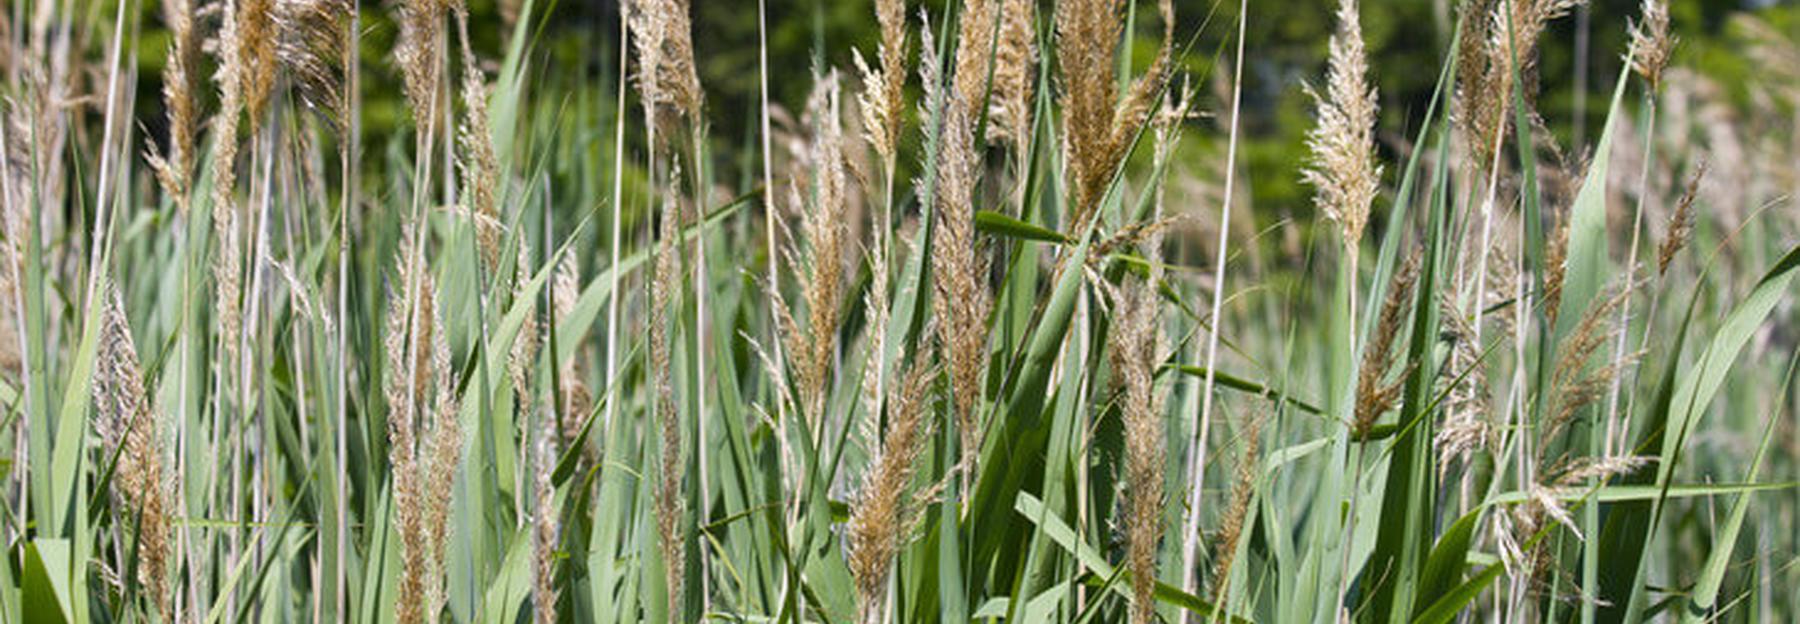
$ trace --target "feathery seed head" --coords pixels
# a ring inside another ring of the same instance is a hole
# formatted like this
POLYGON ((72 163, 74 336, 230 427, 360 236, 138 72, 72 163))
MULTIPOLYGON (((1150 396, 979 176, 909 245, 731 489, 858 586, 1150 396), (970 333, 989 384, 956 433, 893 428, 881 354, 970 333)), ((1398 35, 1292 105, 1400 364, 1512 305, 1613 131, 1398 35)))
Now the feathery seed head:
POLYGON ((929 411, 929 393, 934 375, 930 368, 920 365, 928 354, 919 354, 911 368, 889 390, 887 401, 887 426, 862 478, 862 485, 855 498, 846 528, 846 560, 857 589, 859 622, 870 624, 880 623, 888 577, 897 555, 907 542, 923 508, 920 497, 908 494, 919 467, 918 460, 929 447, 933 429, 929 411))
POLYGON ((238 64, 234 72, 235 79, 239 81, 245 97, 246 109, 254 127, 265 109, 274 83, 277 54, 277 39, 280 33, 275 21, 275 0, 236 0, 233 4, 236 29, 234 60, 238 64))
POLYGON ((1170 0, 1159 0, 1158 4, 1164 26, 1164 37, 1157 56, 1148 70, 1134 82, 1121 103, 1115 76, 1117 52, 1122 28, 1122 0, 1058 0, 1056 7, 1055 24, 1062 83, 1061 103, 1064 113, 1063 149, 1072 192, 1070 230, 1082 229, 1096 209, 1139 129, 1153 108, 1170 63, 1173 28, 1173 7, 1170 0))
POLYGON ((1346 248, 1353 250, 1361 238, 1379 183, 1381 168, 1375 157, 1373 132, 1377 110, 1376 90, 1368 83, 1366 58, 1356 0, 1340 0, 1337 11, 1338 28, 1330 39, 1330 58, 1326 94, 1322 96, 1308 87, 1316 107, 1317 125, 1308 135, 1308 145, 1312 153, 1309 165, 1303 172, 1303 179, 1317 189, 1316 202, 1326 216, 1340 224, 1346 248))
POLYGON ((682 494, 683 466, 683 431, 674 393, 669 326, 675 322, 677 312, 671 306, 674 295, 679 289, 679 222, 682 218, 679 194, 674 181, 681 178, 678 168, 670 177, 671 182, 663 195, 663 206, 657 246, 657 255, 649 285, 651 304, 648 336, 651 373, 654 379, 653 421, 658 426, 661 445, 660 467, 654 500, 658 542, 663 554, 665 578, 669 595, 668 611, 671 620, 680 620, 686 550, 685 503, 682 494))
POLYGON ((1409 371, 1403 372, 1394 382, 1383 381, 1395 360, 1395 346, 1403 325, 1419 272, 1422 254, 1415 251, 1401 267, 1389 285, 1373 334, 1368 344, 1363 347, 1362 360, 1357 376, 1356 399, 1352 429, 1353 437, 1360 439, 1370 432, 1381 415, 1395 406, 1409 371))
POLYGON ((1673 260, 1685 246, 1691 237, 1695 219, 1693 208, 1701 182, 1710 167, 1706 160, 1701 160, 1690 177, 1683 193, 1677 201, 1675 209, 1670 216, 1664 239, 1659 247, 1658 256, 1658 275, 1664 275, 1673 260))
POLYGON ((1569 235, 1569 219, 1564 217, 1553 232, 1545 251, 1544 310, 1549 326, 1555 327, 1560 308, 1562 294, 1567 271, 1569 235))
POLYGON ((169 0, 163 4, 164 20, 170 30, 171 42, 163 75, 163 98, 167 109, 169 145, 166 159, 153 145, 148 159, 164 192, 176 205, 179 213, 185 216, 191 203, 188 193, 194 166, 198 110, 196 96, 195 71, 199 62, 200 42, 196 31, 193 0, 169 0))
POLYGON ((855 51, 854 59, 864 82, 864 91, 858 96, 865 136, 877 153, 885 160, 893 161, 898 144, 904 107, 905 62, 907 54, 904 0, 875 0, 876 14, 881 36, 878 48, 879 68, 870 68, 859 51, 855 51))
POLYGON ((1154 283, 1133 277, 1118 288, 1115 296, 1114 321, 1107 338, 1109 361, 1122 389, 1121 407, 1125 444, 1125 464, 1119 481, 1125 484, 1124 525, 1127 541, 1127 565, 1131 571, 1134 596, 1132 622, 1149 623, 1153 617, 1157 546, 1161 536, 1164 499, 1163 474, 1166 453, 1162 401, 1154 386, 1158 357, 1157 294, 1154 283))
POLYGON ((1485 419, 1488 397, 1487 377, 1480 346, 1476 343, 1473 325, 1447 296, 1438 296, 1444 334, 1454 342, 1441 378, 1447 387, 1439 392, 1445 396, 1446 416, 1433 441, 1438 450, 1440 479, 1457 462, 1466 463, 1475 452, 1491 447, 1495 432, 1485 419))
POLYGON ((1612 321, 1617 311, 1628 302, 1630 290, 1622 287, 1613 287, 1601 293, 1559 345, 1550 388, 1556 400, 1556 408, 1542 433, 1545 440, 1554 439, 1558 432, 1574 418, 1578 411, 1605 396, 1614 378, 1642 355, 1634 353, 1600 368, 1590 369, 1588 363, 1601 346, 1610 343, 1620 329, 1612 321))
POLYGON ((986 279, 987 261, 978 248, 974 220, 973 193, 980 167, 971 129, 973 122, 969 102, 953 89, 945 108, 938 164, 938 184, 934 197, 938 214, 936 238, 932 243, 932 276, 936 290, 933 303, 943 349, 949 363, 953 403, 965 462, 970 462, 980 451, 980 424, 977 420, 988 334, 985 328, 991 301, 986 279))
MULTIPOLYGON (((570 352, 560 352, 556 354, 562 360, 558 365, 561 388, 560 407, 565 428, 562 434, 562 441, 570 443, 579 435, 583 420, 593 406, 593 396, 582 372, 582 360, 578 347, 570 352)), ((580 295, 581 279, 579 265, 574 254, 566 252, 558 263, 553 278, 551 297, 551 323, 563 324, 573 313, 580 295)), ((583 449, 583 454, 591 459, 596 447, 591 444, 583 449)))
POLYGON ((497 205, 501 170, 494 145, 488 110, 488 90, 478 61, 469 42, 467 12, 459 6, 454 13, 460 34, 463 78, 462 95, 465 111, 458 138, 462 148, 458 163, 463 175, 463 202, 475 219, 478 245, 484 262, 491 269, 498 267, 504 220, 497 205))
POLYGON ((396 7, 395 19, 399 28, 393 55, 402 72, 404 92, 418 132, 423 136, 434 132, 437 122, 438 93, 442 78, 439 55, 443 53, 446 37, 444 18, 444 4, 439 0, 393 0, 396 7))
POLYGON ((1631 41, 1631 58, 1632 69, 1643 77, 1649 84, 1651 92, 1658 91, 1662 83, 1662 75, 1671 57, 1678 39, 1670 33, 1670 18, 1666 0, 1643 0, 1640 19, 1632 22, 1630 27, 1631 41))
POLYGON ((655 123, 666 123, 669 112, 685 116, 693 123, 699 123, 704 94, 699 82, 692 43, 688 0, 635 0, 625 5, 638 61, 637 82, 647 117, 655 123))
POLYGON ((953 87, 956 97, 970 107, 980 107, 986 101, 990 74, 993 68, 998 0, 968 0, 963 2, 958 27, 957 47, 954 54, 953 87))
POLYGON ((1506 109, 1512 104, 1514 88, 1524 89, 1519 95, 1527 108, 1533 106, 1536 98, 1538 41, 1550 22, 1566 15, 1587 0, 1472 0, 1463 6, 1463 32, 1458 54, 1460 85, 1457 92, 1458 121, 1466 143, 1479 165, 1484 167, 1494 155, 1495 140, 1511 121, 1506 109))
POLYGON ((560 530, 555 501, 555 493, 552 477, 556 454, 555 439, 560 435, 555 426, 555 420, 548 414, 541 414, 533 455, 533 489, 535 496, 533 515, 533 611, 538 624, 554 624, 557 620, 557 591, 555 585, 555 562, 560 530))
POLYGON ((277 58, 298 87, 302 101, 325 118, 340 135, 348 131, 349 116, 343 90, 345 57, 348 53, 349 29, 354 8, 350 0, 276 0, 274 20, 280 34, 277 46, 277 58))
POLYGON ((168 569, 172 558, 168 512, 174 507, 165 477, 164 458, 155 408, 143 386, 143 374, 117 286, 109 282, 105 287, 99 350, 94 366, 92 393, 98 417, 96 423, 109 454, 118 456, 110 486, 115 500, 122 502, 137 525, 137 581, 158 612, 165 617, 171 616, 168 586, 168 569))
POLYGON ((839 110, 838 76, 834 71, 820 78, 807 104, 804 119, 814 136, 800 147, 791 188, 791 206, 801 217, 801 231, 805 245, 791 236, 787 263, 801 285, 807 320, 805 329, 793 324, 793 309, 787 309, 784 338, 796 362, 797 388, 803 414, 811 420, 823 417, 841 313, 840 306, 845 288, 843 271, 850 199, 839 110))
POLYGON ((536 312, 536 301, 521 301, 526 295, 524 288, 530 277, 528 267, 529 257, 528 246, 522 243, 517 246, 513 280, 513 306, 526 305, 528 310, 509 352, 508 371, 512 381, 516 399, 523 405, 531 403, 531 386, 530 377, 536 362, 541 338, 536 312))
POLYGON ((397 621, 408 623, 433 621, 446 603, 444 558, 449 536, 448 517, 453 489, 451 482, 460 464, 462 440, 448 343, 434 282, 415 250, 419 243, 410 224, 403 226, 402 242, 398 251, 399 289, 390 291, 384 339, 388 360, 384 390, 388 403, 389 456, 393 480, 394 524, 401 546, 401 573, 397 593, 397 621))
POLYGON ((1001 4, 999 31, 996 38, 988 112, 990 123, 989 140, 1012 145, 1017 158, 1022 160, 1031 135, 1033 92, 1037 78, 1036 67, 1038 54, 1035 25, 1037 6, 1036 0, 995 0, 1001 4))
POLYGON ((1230 585, 1229 578, 1235 559, 1237 546, 1242 536, 1256 489, 1258 461, 1262 428, 1266 419, 1266 412, 1259 408, 1251 412, 1247 422, 1242 424, 1244 453, 1237 463, 1229 506, 1217 539, 1217 552, 1212 576, 1216 581, 1214 604, 1225 604, 1230 585))

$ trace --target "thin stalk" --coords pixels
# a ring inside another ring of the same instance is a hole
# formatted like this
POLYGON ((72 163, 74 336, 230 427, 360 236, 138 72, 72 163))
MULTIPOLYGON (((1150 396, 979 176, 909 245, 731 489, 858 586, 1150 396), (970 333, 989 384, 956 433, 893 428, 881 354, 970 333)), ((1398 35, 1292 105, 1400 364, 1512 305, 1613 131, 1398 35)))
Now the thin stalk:
MULTIPOLYGON (((770 101, 768 93, 769 73, 767 50, 767 19, 766 0, 758 0, 759 48, 759 89, 761 104, 760 125, 760 140, 762 155, 763 196, 765 207, 764 215, 767 261, 767 288, 774 291, 779 289, 779 250, 777 246, 775 219, 776 207, 773 190, 770 115, 770 101)), ((778 447, 778 456, 784 460, 792 457, 791 444, 784 430, 788 422, 787 401, 778 394, 774 401, 777 411, 775 439, 778 447)), ((784 360, 775 307, 770 305, 770 325, 773 335, 769 341, 777 379, 784 378, 784 360)), ((782 574, 780 595, 788 596, 789 574, 782 574)), ((789 511, 790 518, 798 510, 798 496, 789 511)), ((794 523, 790 520, 786 525, 792 527, 794 523)))
MULTIPOLYGON (((337 421, 334 429, 335 459, 338 465, 333 477, 336 482, 336 557, 331 582, 335 588, 336 613, 343 617, 349 584, 345 572, 349 526, 347 493, 349 464, 347 460, 348 388, 347 329, 350 233, 348 214, 357 205, 360 114, 358 99, 359 75, 357 57, 354 53, 346 53, 344 58, 345 80, 345 113, 348 117, 343 135, 339 137, 343 188, 339 218, 338 261, 339 269, 336 304, 336 365, 337 421)), ((351 11, 344 50, 357 51, 360 18, 358 12, 351 11)))
MULTIPOLYGON (((1483 321, 1485 309, 1487 264, 1492 237, 1492 230, 1499 178, 1501 154, 1507 124, 1503 121, 1496 124, 1492 145, 1492 159, 1482 205, 1483 220, 1476 270, 1473 274, 1474 295, 1468 304, 1473 308, 1472 337, 1475 344, 1481 344, 1483 321)), ((1503 101, 1499 115, 1504 118, 1507 106, 1503 101)))
MULTIPOLYGON (((1627 278, 1622 296, 1625 302, 1619 308, 1613 363, 1615 370, 1621 369, 1624 363, 1629 332, 1630 313, 1630 300, 1637 281, 1635 277, 1646 200, 1650 192, 1649 179, 1654 154, 1657 101, 1654 93, 1645 93, 1646 114, 1643 159, 1638 183, 1639 193, 1636 203, 1626 269, 1627 278)), ((1614 375, 1608 394, 1606 427, 1604 452, 1610 455, 1615 449, 1620 436, 1626 433, 1620 429, 1618 407, 1622 384, 1625 374, 1614 375)))
MULTIPOLYGON (((699 518, 703 524, 710 517, 708 467, 708 439, 706 396, 710 384, 708 380, 706 322, 706 296, 709 285, 706 251, 706 217, 707 211, 705 181, 705 129, 700 120, 694 119, 691 130, 695 211, 695 262, 693 282, 695 297, 695 403, 697 474, 700 495, 699 518)), ((708 549, 703 538, 698 549, 702 614, 710 613, 711 605, 707 569, 708 549)))
POLYGON ((93 305, 102 273, 100 262, 105 237, 111 227, 107 211, 109 193, 108 184, 113 166, 113 157, 110 148, 114 141, 114 120, 119 82, 121 50, 124 46, 123 28, 126 2, 121 2, 116 6, 113 39, 109 56, 109 66, 103 123, 103 134, 95 217, 92 226, 90 257, 88 262, 89 272, 84 300, 93 305))
POLYGON ((614 114, 615 118, 614 167, 613 175, 612 204, 610 281, 606 359, 606 382, 609 395, 606 400, 606 408, 601 427, 602 432, 610 431, 617 410, 618 394, 616 376, 621 270, 621 223, 623 215, 624 123, 626 115, 625 99, 628 55, 626 51, 628 31, 627 20, 622 14, 619 25, 619 73, 614 114))
MULTIPOLYGON (((1224 297, 1231 214, 1234 194, 1235 166, 1238 144, 1248 0, 1240 0, 1229 132, 1223 201, 1214 271, 1214 288, 1211 300, 1211 329, 1208 333, 1205 381, 1203 385, 1201 415, 1194 434, 1192 460, 1189 473, 1188 515, 1182 536, 1183 548, 1183 588, 1196 595, 1200 595, 1200 588, 1195 585, 1194 565, 1198 539, 1203 477, 1214 394, 1215 376, 1222 307, 1224 297)), ((1196 622, 1191 612, 1183 616, 1188 624, 1196 622)))

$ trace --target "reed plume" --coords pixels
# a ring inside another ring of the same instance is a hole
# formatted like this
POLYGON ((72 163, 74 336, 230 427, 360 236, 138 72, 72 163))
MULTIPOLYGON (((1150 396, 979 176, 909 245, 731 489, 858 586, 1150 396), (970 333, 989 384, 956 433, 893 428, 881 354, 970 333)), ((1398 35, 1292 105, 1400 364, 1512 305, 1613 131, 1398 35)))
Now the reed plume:
MULTIPOLYGON (((679 197, 674 185, 670 185, 664 192, 655 261, 649 282, 650 312, 648 335, 649 364, 654 381, 653 422, 658 426, 661 445, 660 469, 655 492, 656 525, 658 541, 664 558, 669 621, 679 621, 683 602, 686 555, 685 501, 681 491, 684 468, 681 418, 675 401, 669 330, 678 313, 670 306, 679 288, 679 222, 682 218, 679 197)), ((670 179, 680 179, 678 173, 670 179)))
POLYGON ((1339 25, 1330 40, 1330 56, 1326 93, 1322 96, 1309 86, 1306 90, 1315 103, 1317 124, 1309 133, 1307 142, 1311 152, 1309 164, 1302 174, 1303 180, 1316 188, 1316 202, 1326 216, 1340 225, 1346 249, 1352 253, 1360 240, 1379 186, 1381 167, 1375 158, 1373 130, 1378 107, 1376 90, 1368 83, 1366 54, 1360 26, 1357 0, 1339 0, 1336 16, 1339 25))
POLYGON ((296 87, 302 102, 325 119, 341 137, 348 132, 350 114, 343 87, 346 78, 345 59, 351 52, 347 47, 347 34, 354 8, 351 0, 276 0, 274 20, 280 35, 275 55, 296 87))
POLYGON ((995 0, 1001 5, 999 30, 996 38, 992 75, 987 109, 989 118, 988 138, 992 141, 1011 145, 1021 171, 1025 168, 1026 149, 1031 139, 1034 89, 1037 78, 1036 68, 1038 54, 1035 25, 1037 9, 1037 0, 995 0))
POLYGON ((31 181, 32 166, 27 156, 31 130, 18 106, 9 107, 0 122, 0 134, 4 134, 4 142, 0 144, 0 237, 0 312, 0 370, 17 375, 23 370, 25 334, 23 329, 20 290, 24 281, 23 254, 27 237, 34 230, 32 210, 28 209, 33 192, 31 181))
POLYGON ((865 365, 861 388, 864 409, 857 432, 863 449, 875 450, 879 438, 877 429, 882 403, 887 391, 888 344, 887 337, 890 319, 890 298, 888 285, 890 273, 885 246, 887 235, 884 228, 877 228, 875 234, 875 246, 866 254, 871 274, 870 287, 863 297, 866 317, 866 351, 869 355, 869 364, 865 365))
POLYGON ((1508 107, 1513 103, 1515 88, 1528 117, 1536 116, 1532 109, 1536 96, 1538 43, 1548 24, 1584 4, 1585 0, 1473 0, 1463 5, 1463 30, 1458 52, 1459 86, 1456 93, 1457 120, 1465 141, 1477 163, 1487 164, 1494 156, 1496 136, 1510 125, 1508 107))
POLYGON ((398 35, 393 52, 396 63, 401 69, 403 90, 419 136, 434 136, 437 124, 438 95, 442 79, 439 57, 445 47, 444 0, 395 0, 395 21, 398 26, 398 35))
POLYGON ((1241 539, 1254 497, 1256 487, 1261 435, 1265 420, 1264 412, 1259 408, 1253 411, 1242 425, 1244 450, 1236 465, 1229 505, 1216 541, 1218 551, 1216 555, 1212 577, 1215 583, 1214 604, 1226 605, 1230 587, 1230 574, 1235 562, 1238 544, 1241 539))
POLYGON ((854 51, 853 58, 863 79, 864 91, 858 96, 865 136, 872 147, 884 160, 893 161, 898 144, 904 110, 905 63, 907 54, 904 0, 876 0, 875 4, 880 33, 880 43, 878 49, 879 68, 871 68, 859 51, 854 51))
POLYGON ((1546 245, 1545 256, 1545 272, 1543 291, 1545 315, 1550 327, 1555 327, 1559 315, 1564 284, 1567 273, 1569 234, 1569 218, 1565 215, 1559 222, 1546 245))
MULTIPOLYGON (((1481 347, 1471 321, 1454 304, 1451 297, 1438 294, 1437 299, 1442 326, 1442 334, 1452 342, 1441 377, 1443 384, 1439 394, 1444 396, 1445 417, 1433 440, 1438 456, 1438 474, 1441 479, 1456 462, 1466 463, 1474 453, 1490 446, 1495 433, 1486 420, 1488 393, 1486 368, 1483 364, 1481 347)), ((1507 293, 1511 290, 1496 288, 1492 292, 1507 293)))
MULTIPOLYGON (((440 330, 433 333, 431 348, 431 364, 436 396, 431 412, 432 422, 428 462, 425 466, 429 471, 420 482, 428 488, 426 499, 427 524, 430 540, 431 582, 427 596, 432 614, 441 613, 447 601, 445 555, 450 536, 448 520, 452 498, 454 476, 460 464, 463 441, 458 418, 458 403, 451 371, 447 332, 440 330)), ((434 324, 442 328, 442 306, 434 304, 434 324)))
POLYGON ((1666 0, 1643 0, 1640 18, 1630 24, 1631 50, 1630 55, 1632 70, 1641 75, 1648 83, 1652 93, 1659 91, 1662 84, 1662 75, 1669 62, 1678 39, 1670 33, 1670 18, 1666 0))
POLYGON ((169 29, 171 41, 163 74, 163 96, 168 118, 168 154, 166 159, 152 143, 148 160, 164 192, 175 204, 180 215, 185 216, 190 211, 191 199, 188 194, 195 160, 198 107, 196 100, 195 73, 199 62, 200 42, 195 27, 195 15, 193 0, 169 0, 163 3, 164 21, 169 29))
POLYGON ((698 78, 692 42, 688 0, 635 0, 628 5, 628 17, 639 64, 636 79, 651 124, 662 124, 670 121, 669 113, 686 117, 690 122, 698 123, 703 102, 703 92, 698 78))
MULTIPOLYGON (((1587 309, 1574 327, 1556 348, 1557 355, 1550 385, 1555 407, 1541 433, 1545 440, 1554 439, 1561 430, 1573 420, 1578 411, 1605 396, 1613 380, 1640 357, 1641 353, 1625 354, 1601 368, 1589 368, 1588 363, 1598 348, 1611 340, 1622 329, 1608 319, 1629 301, 1629 292, 1621 286, 1599 293, 1596 302, 1587 309)), ((1548 444, 1539 445, 1540 452, 1548 444)))
POLYGON ((1155 388, 1156 371, 1160 363, 1157 284, 1160 280, 1160 237, 1153 234, 1144 252, 1152 268, 1147 279, 1129 278, 1115 291, 1113 321, 1107 340, 1109 361, 1121 391, 1120 408, 1124 431, 1124 468, 1118 479, 1125 485, 1123 505, 1127 549, 1126 564, 1131 573, 1133 596, 1131 621, 1138 624, 1150 623, 1155 616, 1156 555, 1163 530, 1165 456, 1167 452, 1163 416, 1163 398, 1155 388))
POLYGON ((806 106, 805 123, 812 127, 814 137, 800 149, 790 203, 801 216, 801 233, 807 245, 803 248, 794 240, 786 262, 799 278, 808 321, 804 330, 796 324, 792 308, 781 311, 784 341, 796 362, 797 391, 805 417, 822 423, 841 313, 840 306, 844 291, 843 258, 847 235, 847 216, 850 201, 839 111, 839 92, 837 74, 831 73, 821 78, 806 106), (806 189, 811 201, 802 200, 802 189, 806 189))
POLYGON ((1145 73, 1132 83, 1121 101, 1116 81, 1117 55, 1122 27, 1122 0, 1058 0, 1055 11, 1056 40, 1062 79, 1060 102, 1064 112, 1063 147, 1071 192, 1069 230, 1078 233, 1096 210, 1118 168, 1152 110, 1169 71, 1174 22, 1172 1, 1159 0, 1158 6, 1164 28, 1163 39, 1156 57, 1145 73))
POLYGON ((1674 211, 1670 215, 1663 242, 1659 245, 1658 256, 1658 275, 1665 275, 1671 263, 1691 238, 1694 222, 1693 208, 1701 182, 1707 173, 1710 164, 1705 160, 1701 160, 1690 177, 1682 194, 1677 201, 1674 211))
POLYGON ((954 56, 953 83, 954 97, 969 107, 979 110, 984 107, 987 101, 989 80, 994 67, 997 26, 996 18, 999 0, 966 0, 962 4, 958 27, 957 46, 954 56))
POLYGON ((396 255, 399 272, 399 289, 391 291, 385 326, 384 344, 388 359, 384 392, 389 406, 388 427, 395 528, 401 544, 401 571, 396 604, 398 621, 409 624, 434 621, 446 602, 444 556, 449 537, 448 516, 454 475, 460 462, 462 440, 448 346, 434 282, 414 247, 421 244, 409 224, 402 233, 402 243, 396 255))
POLYGON ((498 198, 501 170, 495 148, 488 112, 488 89, 477 59, 471 47, 468 31, 468 12, 463 2, 455 2, 452 11, 458 27, 462 60, 462 95, 465 111, 458 138, 461 149, 458 165, 462 172, 463 185, 462 200, 475 221, 478 245, 485 265, 491 269, 498 269, 504 218, 499 209, 498 198))
POLYGON ((536 440, 533 455, 533 489, 535 496, 533 516, 533 577, 532 596, 535 621, 541 624, 554 624, 557 620, 556 606, 558 593, 555 586, 555 564, 560 528, 554 501, 555 493, 552 477, 556 456, 556 439, 559 435, 553 415, 545 413, 539 417, 540 425, 533 436, 536 440))
POLYGON ((109 455, 118 457, 110 484, 114 499, 123 503, 136 524, 137 583, 162 619, 172 616, 168 572, 172 560, 170 510, 175 507, 164 466, 164 456, 156 410, 143 385, 143 372, 117 286, 109 282, 105 289, 98 352, 94 365, 92 393, 97 415, 96 424, 109 455))
POLYGON ((530 279, 528 271, 529 254, 528 246, 522 243, 517 246, 513 270, 512 306, 524 306, 528 310, 524 315, 519 331, 512 344, 508 356, 508 372, 513 386, 515 398, 521 406, 531 405, 531 374, 536 362, 542 338, 536 311, 536 300, 526 300, 525 286, 530 279))
POLYGON ((961 445, 962 465, 970 469, 981 450, 982 426, 978 419, 988 335, 986 327, 991 300, 987 285, 987 259, 980 252, 976 238, 973 201, 980 165, 973 142, 970 102, 954 89, 944 111, 937 166, 938 180, 933 198, 938 216, 931 249, 932 272, 935 294, 932 300, 943 350, 948 362, 953 407, 961 445))
POLYGON ((1416 252, 1401 266, 1390 284, 1372 335, 1368 344, 1364 346, 1362 361, 1357 375, 1355 408, 1351 430, 1354 438, 1362 439, 1370 433, 1380 416, 1395 406, 1410 369, 1391 382, 1385 380, 1396 359, 1395 346, 1405 321, 1420 268, 1421 255, 1416 252))
POLYGON ((920 354, 900 382, 889 389, 887 400, 887 424, 852 503, 850 516, 845 526, 847 546, 846 560, 857 590, 858 621, 864 624, 879 624, 883 619, 888 580, 896 557, 908 540, 921 516, 927 494, 910 492, 921 456, 928 450, 933 431, 929 408, 933 372, 921 364, 924 354, 920 354))
MULTIPOLYGON (((593 394, 586 381, 582 358, 577 347, 573 352, 555 354, 562 360, 558 365, 560 384, 559 410, 562 415, 562 439, 564 443, 572 443, 580 433, 584 419, 593 407, 593 394)), ((551 298, 551 323, 560 325, 569 319, 580 296, 581 280, 579 265, 574 254, 564 254, 554 271, 551 298)), ((591 459, 595 448, 591 442, 583 450, 583 455, 591 459)))
POLYGON ((213 120, 212 232, 218 246, 213 265, 215 295, 213 304, 224 354, 220 364, 223 369, 230 369, 239 356, 242 323, 241 303, 243 255, 242 230, 235 198, 240 119, 247 107, 248 96, 256 79, 257 37, 267 37, 266 26, 250 11, 267 4, 251 1, 240 7, 237 3, 227 3, 220 34, 219 56, 220 108, 213 120))
POLYGON ((235 0, 233 14, 236 27, 232 59, 228 62, 237 64, 234 73, 241 84, 245 99, 245 109, 251 121, 252 135, 260 122, 274 84, 279 31, 275 21, 275 0, 235 0))

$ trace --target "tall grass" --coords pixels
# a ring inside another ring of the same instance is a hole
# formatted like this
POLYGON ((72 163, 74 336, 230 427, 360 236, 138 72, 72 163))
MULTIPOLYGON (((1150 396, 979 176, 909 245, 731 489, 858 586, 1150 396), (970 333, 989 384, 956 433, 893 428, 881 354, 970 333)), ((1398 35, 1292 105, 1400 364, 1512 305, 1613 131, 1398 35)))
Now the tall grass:
MULTIPOLYGON (((1796 225, 1790 201, 1798 91, 1777 81, 1746 111, 1679 64, 1678 24, 1659 0, 1645 0, 1631 35, 1597 142, 1563 147, 1548 127, 1566 112, 1538 99, 1538 43, 1577 1, 1471 0, 1460 4, 1427 107, 1388 106, 1373 86, 1388 68, 1373 63, 1360 19, 1383 2, 1336 1, 1333 33, 1312 75, 1311 158, 1273 172, 1311 185, 1318 222, 1279 218, 1240 187, 1259 3, 1216 3, 1203 51, 1170 0, 871 2, 880 40, 847 67, 813 66, 811 95, 791 113, 770 95, 792 60, 759 49, 759 103, 745 137, 715 136, 701 66, 711 50, 692 15, 750 8, 681 0, 634 0, 595 38, 620 57, 597 77, 562 71, 539 39, 556 6, 502 2, 505 33, 460 1, 236 0, 108 6, 24 0, 0 17, 6 81, 0 113, 0 403, 3 409, 0 622, 173 621, 465 622, 934 621, 1788 621, 1800 614, 1794 426, 1796 225), (397 89, 407 112, 396 136, 364 136, 369 89, 397 89), (161 102, 136 102, 138 54, 161 54, 161 102), (1291 233, 1291 248, 1245 232, 1291 233), (139 45, 167 29, 167 51, 139 45)), ((1797 59, 1795 41, 1745 15, 1749 55, 1797 59)), ((759 30, 786 18, 757 3, 759 30)))

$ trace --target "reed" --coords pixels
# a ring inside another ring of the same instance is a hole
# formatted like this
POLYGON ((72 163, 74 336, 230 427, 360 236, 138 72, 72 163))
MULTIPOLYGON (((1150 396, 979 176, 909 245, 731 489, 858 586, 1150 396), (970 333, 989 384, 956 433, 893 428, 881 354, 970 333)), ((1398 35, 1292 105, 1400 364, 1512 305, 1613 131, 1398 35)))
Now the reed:
POLYGON ((987 321, 991 300, 987 284, 988 265, 976 238, 974 218, 974 195, 981 164, 977 156, 972 129, 974 121, 970 103, 954 88, 946 105, 937 164, 938 184, 934 196, 937 228, 932 246, 933 309, 951 382, 951 395, 962 460, 971 472, 981 449, 983 425, 978 419, 987 354, 987 321))
POLYGON ((885 411, 888 424, 863 476, 846 525, 848 566, 855 582, 859 623, 874 624, 886 621, 887 592, 895 561, 922 517, 927 496, 913 488, 921 457, 928 451, 933 428, 929 415, 932 370, 915 363, 909 372, 904 372, 885 400, 885 411))
POLYGON ((1127 88, 1122 98, 1114 75, 1122 26, 1122 0, 1071 0, 1056 3, 1055 19, 1056 41, 1062 91, 1059 95, 1064 117, 1062 143, 1070 192, 1068 231, 1079 233, 1097 209, 1120 164, 1134 143, 1138 130, 1153 110, 1169 71, 1174 24, 1173 6, 1171 0, 1159 0, 1158 8, 1164 28, 1162 43, 1151 66, 1127 88))
POLYGON ((1684 3, 1481 0, 1439 3, 1435 36, 1339 0, 1323 10, 1241 1, 1175 20, 1173 0, 971 0, 949 7, 899 0, 761 13, 753 52, 738 7, 687 0, 633 0, 599 13, 562 3, 446 0, 165 0, 153 11, 36 0, 0 8, 0 505, 0 621, 455 621, 1260 622, 1792 620, 1796 508, 1788 493, 1797 252, 1792 249, 1797 46, 1781 6, 1695 13, 1684 3), (1560 84, 1569 65, 1616 78, 1602 111, 1584 81, 1560 84))
POLYGON ((652 421, 657 428, 660 448, 655 495, 657 540, 662 553, 668 598, 667 611, 670 620, 680 620, 684 601, 686 550, 686 505, 682 490, 685 463, 682 418, 676 403, 669 331, 677 313, 671 305, 679 289, 679 224, 682 220, 680 196, 672 186, 663 193, 655 264, 649 281, 648 364, 654 383, 652 421))
POLYGON ((117 286, 109 283, 105 290, 100 341, 93 378, 93 401, 98 413, 97 428, 109 456, 118 457, 111 480, 111 495, 123 503, 135 529, 136 582, 144 595, 148 596, 158 617, 174 616, 169 574, 175 556, 171 538, 171 518, 175 509, 170 483, 157 408, 144 387, 142 367, 117 286))

